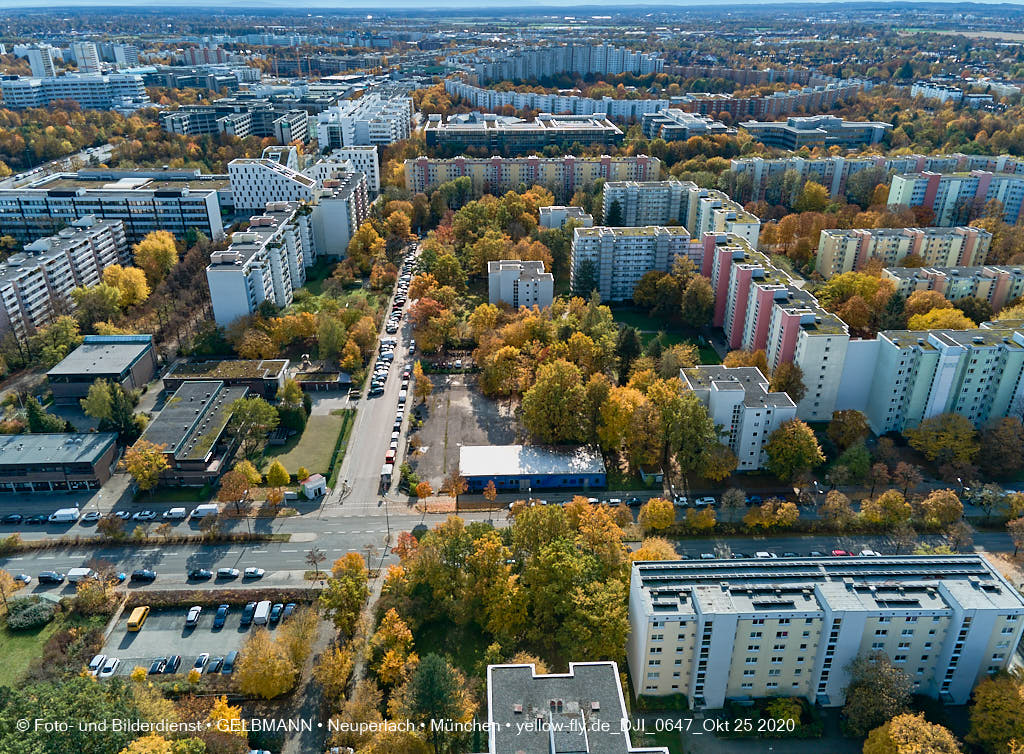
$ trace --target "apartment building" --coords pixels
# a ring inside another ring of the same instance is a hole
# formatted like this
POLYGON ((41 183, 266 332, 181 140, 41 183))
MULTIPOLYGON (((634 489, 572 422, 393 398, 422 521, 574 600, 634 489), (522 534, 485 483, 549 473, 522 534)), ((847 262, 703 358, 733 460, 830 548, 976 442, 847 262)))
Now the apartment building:
POLYGON ((298 140, 304 142, 309 139, 309 115, 305 110, 295 107, 290 102, 281 104, 264 100, 247 100, 237 101, 233 98, 223 98, 210 105, 187 105, 161 115, 161 124, 164 131, 184 135, 227 134, 243 138, 250 136, 273 138, 284 145, 298 140))
POLYGON ((487 671, 487 715, 488 749, 484 754, 520 754, 524 752, 542 752, 584 754, 669 754, 665 747, 633 747, 627 726, 622 724, 630 718, 622 690, 618 665, 614 662, 570 662, 568 673, 538 673, 535 665, 489 665, 487 671))
POLYGON ((539 207, 539 226, 546 229, 561 228, 568 222, 574 222, 584 227, 592 227, 594 223, 593 216, 585 212, 582 208, 573 206, 551 205, 539 207))
POLYGON ((708 116, 686 112, 677 108, 666 109, 650 113, 645 113, 642 117, 642 130, 645 137, 649 139, 661 138, 666 141, 680 140, 684 141, 692 136, 717 135, 728 135, 735 134, 736 130, 708 116))
POLYGON ((757 367, 726 367, 719 365, 706 365, 679 370, 684 390, 692 391, 706 408, 715 425, 721 427, 724 434, 722 440, 734 453, 738 461, 737 469, 741 471, 758 470, 768 461, 764 448, 770 435, 784 422, 796 418, 797 407, 787 393, 769 391, 769 381, 757 367))
POLYGON ((76 221, 53 236, 40 239, 25 246, 22 252, 13 255, 0 264, 0 331, 9 331, 22 338, 61 314, 70 312, 74 306, 70 293, 76 286, 92 287, 101 282, 103 269, 114 264, 129 264, 130 254, 123 224, 120 220, 99 220, 91 215, 76 221))
POLYGON ((1022 201, 1024 197, 1024 175, 990 172, 986 170, 975 169, 968 172, 943 173, 925 172, 893 176, 887 201, 889 205, 923 206, 935 212, 934 225, 943 226, 961 225, 978 216, 989 201, 996 200, 1003 206, 1003 221, 1014 225, 1020 217, 1022 201))
POLYGON ((337 177, 323 180, 316 205, 312 209, 314 245, 317 256, 344 257, 352 237, 369 215, 371 203, 365 176, 362 172, 340 172, 337 177))
POLYGON ((95 43, 87 41, 71 42, 70 49, 71 55, 74 59, 78 73, 97 74, 101 73, 100 59, 98 49, 95 43))
POLYGON ((629 226, 684 224, 688 218, 688 205, 691 194, 690 189, 697 186, 692 183, 672 179, 665 181, 610 181, 605 183, 602 196, 604 222, 616 226, 629 226))
POLYGON ((935 100, 943 104, 948 103, 959 104, 963 99, 964 94, 963 90, 957 87, 937 82, 929 81, 917 81, 911 87, 911 97, 915 98, 919 96, 929 100, 935 100))
POLYGON ((777 91, 765 96, 736 97, 731 94, 701 93, 691 93, 672 98, 672 105, 689 112, 711 115, 728 112, 736 123, 741 119, 764 119, 775 118, 798 112, 806 113, 827 111, 839 104, 851 101, 869 85, 862 80, 850 79, 832 83, 818 84, 785 91, 777 91))
POLYGON ((1020 414, 1024 408, 1024 330, 996 321, 973 330, 883 331, 874 340, 852 343, 843 379, 843 399, 837 407, 843 408, 852 400, 865 413, 873 432, 879 435, 916 426, 924 419, 943 413, 958 413, 980 428, 993 419, 1020 414))
POLYGON ((317 139, 321 151, 353 146, 388 145, 410 137, 413 112, 412 98, 404 96, 384 97, 374 92, 355 100, 344 100, 317 115, 317 139))
POLYGON ((684 224, 695 238, 702 238, 706 233, 735 235, 743 239, 753 248, 757 247, 760 230, 760 219, 748 212, 739 204, 719 190, 698 188, 694 183, 687 186, 689 194, 687 206, 687 217, 684 224))
POLYGON ((991 245, 992 235, 984 229, 967 226, 953 227, 842 229, 825 229, 820 234, 815 266, 817 271, 826 278, 846 272, 860 270, 871 260, 879 259, 885 267, 895 267, 909 254, 920 256, 927 266, 943 267, 964 266, 977 266, 983 264, 991 245))
POLYGON ((266 156, 259 158, 241 158, 231 161, 228 165, 228 172, 235 209, 241 211, 263 209, 270 201, 302 202, 313 203, 317 199, 319 187, 318 181, 295 170, 279 160, 266 156))
POLYGON ((326 160, 333 162, 339 162, 346 161, 350 163, 353 170, 362 173, 365 177, 366 187, 371 197, 376 197, 381 191, 378 149, 377 145, 356 145, 334 149, 327 155, 326 160))
POLYGON ((440 115, 430 114, 424 133, 427 146, 457 149, 478 148, 510 155, 522 154, 529 151, 538 151, 550 146, 566 147, 573 144, 588 145, 615 145, 621 143, 624 133, 608 119, 600 116, 556 115, 549 113, 539 113, 534 121, 500 120, 495 116, 485 114, 483 118, 469 122, 450 120, 446 122, 440 115))
POLYGON ((554 281, 553 274, 545 271, 543 261, 500 260, 488 262, 488 282, 489 304, 504 304, 516 310, 523 306, 530 308, 536 306, 542 309, 551 305, 554 293, 554 281))
POLYGON ((229 187, 227 176, 201 175, 198 170, 165 171, 161 170, 82 170, 76 173, 59 173, 46 176, 24 187, 0 189, 0 233, 25 242, 56 233, 62 228, 87 215, 123 222, 128 243, 137 242, 153 230, 167 230, 180 239, 193 227, 213 240, 224 236, 220 207, 221 193, 229 187))
POLYGON ((879 143, 893 126, 889 123, 877 122, 854 122, 830 115, 817 115, 806 117, 790 117, 785 122, 763 121, 746 121, 738 124, 766 146, 790 150, 796 150, 806 147, 810 149, 837 146, 848 149, 879 143))
POLYGON ((32 77, 39 78, 51 78, 57 76, 57 67, 55 59, 57 57, 55 48, 48 45, 41 45, 37 46, 30 46, 25 51, 25 56, 29 63, 32 77))
POLYGON ((556 158, 530 157, 506 158, 498 156, 481 158, 461 157, 442 159, 420 157, 404 161, 405 186, 409 191, 429 193, 442 184, 463 177, 470 177, 475 194, 489 193, 503 193, 516 188, 519 184, 540 185, 552 190, 557 198, 569 199, 577 188, 592 184, 598 180, 613 181, 651 181, 659 179, 661 163, 659 159, 643 155, 620 157, 603 156, 590 158, 568 155, 556 158))
POLYGON ((246 231, 232 234, 229 249, 213 252, 207 274, 215 320, 218 325, 226 326, 240 317, 254 313, 265 300, 283 308, 291 304, 294 290, 304 285, 307 260, 316 256, 312 218, 308 206, 293 202, 275 202, 267 205, 264 212, 252 218, 246 231))
POLYGON ((0 91, 6 108, 15 110, 44 107, 58 100, 70 100, 76 102, 84 109, 113 110, 128 114, 152 104, 146 91, 141 75, 129 73, 101 74, 70 74, 46 78, 7 76, 0 77, 0 91))
POLYGON ((882 276, 896 285, 896 292, 906 297, 917 290, 936 290, 948 300, 955 302, 961 298, 973 297, 988 301, 994 311, 999 311, 1007 302, 1024 296, 1024 267, 992 265, 988 266, 967 266, 883 269, 882 276))
POLYGON ((571 287, 574 291, 582 281, 593 275, 602 300, 606 302, 630 300, 641 277, 649 271, 670 272, 677 257, 687 256, 699 267, 704 255, 701 243, 692 240, 689 232, 682 226, 605 227, 598 226, 589 228, 575 228, 571 251, 570 274, 571 287))
POLYGON ((644 562, 632 565, 629 606, 631 632, 626 652, 635 694, 657 696, 685 693, 692 709, 722 708, 730 700, 777 696, 798 696, 828 708, 844 704, 849 664, 857 657, 880 651, 911 677, 915 693, 931 696, 947 704, 966 704, 975 685, 989 675, 1008 668, 1024 624, 1024 600, 981 555, 785 558, 769 561, 743 560, 644 562))
POLYGON ((571 44, 515 48, 495 48, 476 50, 469 56, 457 56, 446 59, 446 65, 471 70, 479 82, 484 83, 491 81, 537 79, 568 72, 582 74, 609 74, 632 73, 642 75, 661 72, 664 67, 664 59, 658 54, 641 52, 608 44, 569 43, 571 44))

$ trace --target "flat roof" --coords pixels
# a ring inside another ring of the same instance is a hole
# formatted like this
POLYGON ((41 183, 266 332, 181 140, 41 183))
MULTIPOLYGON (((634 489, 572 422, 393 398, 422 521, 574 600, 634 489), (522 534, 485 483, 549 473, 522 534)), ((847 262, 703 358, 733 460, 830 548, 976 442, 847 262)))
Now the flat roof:
POLYGON ((287 358, 277 360, 208 360, 197 362, 179 362, 167 374, 164 379, 211 380, 246 379, 277 379, 289 364, 287 358))
POLYGON ((145 342, 136 341, 116 342, 104 339, 91 342, 87 340, 47 372, 48 376, 86 376, 93 377, 118 376, 152 348, 152 336, 135 336, 146 338, 145 342))
POLYGON ((602 474, 606 472, 602 456, 596 448, 586 446, 566 447, 511 445, 489 446, 461 446, 460 451, 460 473, 466 477, 547 475, 560 474, 602 474))
POLYGON ((166 446, 165 452, 172 453, 176 459, 193 460, 204 458, 222 433, 231 417, 230 405, 236 400, 246 396, 248 389, 244 386, 226 386, 222 381, 208 380, 186 381, 167 402, 159 414, 148 426, 143 434, 143 438, 152 443, 166 446))
POLYGON ((110 432, 100 433, 63 433, 39 434, 0 435, 0 466, 31 465, 42 463, 94 463, 100 459, 110 446, 116 442, 117 434, 110 432))

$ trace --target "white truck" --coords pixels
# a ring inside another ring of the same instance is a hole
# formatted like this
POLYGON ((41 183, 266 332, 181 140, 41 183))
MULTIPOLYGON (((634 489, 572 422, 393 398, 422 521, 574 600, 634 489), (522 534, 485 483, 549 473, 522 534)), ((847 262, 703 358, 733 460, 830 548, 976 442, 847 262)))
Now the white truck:
POLYGON ((220 511, 218 504, 200 504, 191 513, 191 518, 196 519, 200 519, 210 515, 218 515, 220 511))
POLYGON ((271 608, 271 602, 268 600, 263 600, 258 603, 253 618, 253 623, 256 625, 265 625, 268 621, 271 608))
POLYGON ((67 581, 70 583, 77 583, 89 579, 95 579, 99 577, 99 574, 93 569, 86 567, 82 567, 78 568, 71 568, 67 573, 67 581))
POLYGON ((187 516, 187 510, 183 507, 174 507, 164 512, 162 517, 166 520, 184 520, 187 516))
POLYGON ((77 522, 80 517, 80 511, 78 507, 66 508, 58 509, 47 518, 50 523, 70 523, 77 522))

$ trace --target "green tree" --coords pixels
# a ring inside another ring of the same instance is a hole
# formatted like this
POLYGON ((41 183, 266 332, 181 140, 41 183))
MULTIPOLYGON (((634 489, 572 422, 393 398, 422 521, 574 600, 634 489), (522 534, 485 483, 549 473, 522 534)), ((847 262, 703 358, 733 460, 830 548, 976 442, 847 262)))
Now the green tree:
POLYGON ((71 297, 75 305, 76 318, 86 330, 92 330, 97 322, 112 320, 120 311, 120 303, 121 293, 116 287, 103 283, 93 286, 83 286, 74 288, 71 292, 71 297))
POLYGON ((793 209, 798 212, 821 212, 827 207, 830 200, 830 195, 827 188, 813 181, 808 181, 804 186, 798 198, 794 204, 793 209))
POLYGON ((231 404, 231 422, 233 430, 240 439, 243 452, 247 457, 253 457, 266 438, 267 433, 278 426, 280 419, 277 410, 262 398, 258 397, 239 398, 231 404))
POLYGON ((714 307, 714 294, 709 280, 701 275, 694 275, 686 285, 682 292, 681 313, 683 323, 691 327, 699 328, 709 324, 714 307))
POLYGON ((765 449, 768 456, 767 468, 781 480, 788 481, 824 462, 824 456, 813 432, 807 424, 800 420, 794 419, 783 423, 770 435, 765 449))
POLYGON ((770 381, 769 390, 773 392, 786 392, 794 402, 798 405, 806 393, 806 388, 803 382, 803 371, 795 362, 784 362, 777 367, 770 381))
POLYGON ((988 754, 1007 754, 1012 751, 1011 742, 1024 742, 1024 696, 1020 683, 1008 674, 1001 673, 984 679, 975 687, 970 712, 970 730, 966 737, 968 743, 979 748, 988 754))
POLYGON ((65 431, 66 422, 59 417, 46 412, 34 396, 30 396, 25 402, 25 407, 28 432, 35 434, 50 433, 60 433, 65 431))
POLYGON ((867 655, 861 655, 854 659, 846 669, 850 679, 846 691, 846 701, 843 711, 849 731, 854 735, 861 737, 866 736, 868 732, 907 710, 911 699, 912 682, 909 676, 901 669, 895 666, 886 654, 877 651, 867 655))
POLYGON ((361 573, 349 570, 327 580, 326 588, 320 593, 319 602, 326 617, 332 621, 338 630, 350 636, 353 632, 361 610, 369 595, 367 576, 365 570, 361 573))
POLYGON ((266 476, 267 484, 273 487, 282 487, 286 485, 290 482, 290 475, 283 465, 276 459, 268 469, 266 476))
POLYGON ((862 412, 855 410, 841 410, 833 412, 832 417, 827 429, 828 436, 836 446, 842 450, 847 448, 868 436, 869 428, 866 417, 862 412))
POLYGON ((909 520, 912 512, 911 506, 900 492, 896 490, 888 490, 875 498, 862 501, 860 514, 863 519, 872 523, 891 527, 909 520))
POLYGON ((109 417, 111 412, 111 393, 109 383, 104 379, 97 379, 90 386, 86 397, 80 400, 80 404, 85 414, 98 421, 109 417))
POLYGON ((434 654, 428 654, 422 658, 399 697, 401 701, 397 706, 413 722, 424 723, 429 731, 429 739, 436 754, 446 751, 447 733, 430 725, 431 720, 466 722, 472 717, 474 706, 465 686, 465 681, 460 672, 451 666, 445 658, 434 654))
POLYGON ((559 360, 540 365, 535 383, 524 395, 522 401, 523 423, 532 436, 541 442, 553 443, 577 440, 581 437, 581 416, 583 408, 584 391, 580 369, 569 361, 559 360))

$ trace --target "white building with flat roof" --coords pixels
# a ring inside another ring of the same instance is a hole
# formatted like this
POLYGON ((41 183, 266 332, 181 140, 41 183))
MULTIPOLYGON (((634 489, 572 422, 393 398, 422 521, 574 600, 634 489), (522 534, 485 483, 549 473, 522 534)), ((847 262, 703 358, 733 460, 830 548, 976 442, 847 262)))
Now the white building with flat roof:
POLYGON ((0 92, 3 96, 4 107, 13 110, 44 107, 57 100, 72 100, 85 109, 113 110, 128 114, 152 105, 144 85, 142 76, 134 73, 90 74, 83 73, 41 78, 37 77, 5 77, 0 80, 0 92))
POLYGON ((693 709, 717 709, 731 700, 778 696, 801 697, 825 707, 842 706, 849 679, 847 668, 853 659, 879 651, 910 676, 914 692, 934 697, 948 704, 967 704, 977 682, 1009 667, 1024 625, 1024 599, 981 555, 931 556, 829 557, 650 562, 632 564, 629 605, 631 632, 626 651, 635 694, 661 696, 684 693, 693 709))
POLYGON ((70 48, 71 54, 74 59, 79 73, 99 74, 101 72, 99 52, 95 43, 87 41, 71 42, 70 48))
POLYGON ((48 45, 29 46, 25 51, 25 56, 28 60, 32 76, 38 78, 46 78, 55 77, 57 74, 55 59, 55 49, 48 45))
POLYGON ((352 146, 377 145, 387 145, 408 138, 411 132, 413 109, 412 98, 403 96, 385 97, 372 93, 355 100, 341 100, 337 105, 317 114, 317 136, 319 147, 323 151, 352 146))
POLYGON ((583 227, 590 227, 594 225, 593 216, 585 212, 581 207, 571 206, 552 205, 539 207, 539 227, 551 229, 564 227, 566 223, 572 221, 583 227))
POLYGON ((543 261, 500 260, 488 262, 488 282, 489 304, 504 304, 516 310, 523 306, 530 308, 536 306, 542 309, 552 304, 554 291, 554 281, 553 274, 545 271, 543 261))

